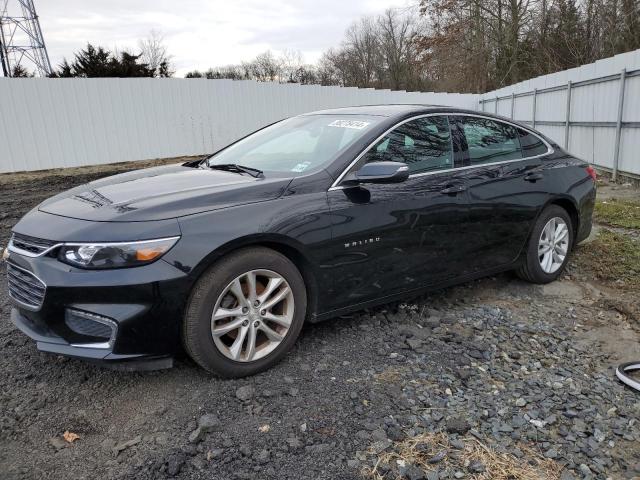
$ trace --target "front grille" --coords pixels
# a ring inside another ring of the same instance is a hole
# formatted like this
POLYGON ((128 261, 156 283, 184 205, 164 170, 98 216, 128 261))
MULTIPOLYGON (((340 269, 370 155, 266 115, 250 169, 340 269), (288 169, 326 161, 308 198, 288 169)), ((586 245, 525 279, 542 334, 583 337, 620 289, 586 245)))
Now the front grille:
POLYGON ((40 255, 56 244, 56 242, 37 238, 19 234, 13 234, 10 244, 14 248, 31 255, 36 256, 40 255))
POLYGON ((7 262, 7 268, 8 288, 10 297, 23 306, 33 310, 39 310, 44 300, 46 289, 46 285, 32 273, 26 270, 7 262))

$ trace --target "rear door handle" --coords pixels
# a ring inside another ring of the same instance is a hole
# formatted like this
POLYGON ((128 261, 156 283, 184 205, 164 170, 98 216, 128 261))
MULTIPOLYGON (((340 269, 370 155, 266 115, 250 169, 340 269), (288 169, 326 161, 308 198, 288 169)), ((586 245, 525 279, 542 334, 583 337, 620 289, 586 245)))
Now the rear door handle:
POLYGON ((450 194, 450 195, 459 193, 463 192, 467 190, 467 186, 464 184, 458 184, 454 185, 450 185, 440 191, 440 193, 445 194, 450 194))
POLYGON ((534 182, 538 180, 542 180, 544 177, 545 176, 541 173, 528 173, 524 178, 524 180, 531 182, 534 182))

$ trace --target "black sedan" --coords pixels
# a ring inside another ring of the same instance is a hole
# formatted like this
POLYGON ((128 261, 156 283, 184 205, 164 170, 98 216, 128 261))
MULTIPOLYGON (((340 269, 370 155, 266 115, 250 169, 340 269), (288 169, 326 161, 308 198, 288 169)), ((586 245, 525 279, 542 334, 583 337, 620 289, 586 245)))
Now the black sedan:
POLYGON ((95 181, 52 197, 29 212, 15 227, 6 253, 9 293, 14 302, 11 320, 43 350, 129 369, 168 367, 182 347, 201 367, 226 377, 254 374, 273 365, 292 347, 305 321, 314 322, 422 292, 509 270, 534 283, 552 282, 562 273, 572 248, 590 234, 595 196, 595 171, 529 126, 495 116, 457 109, 403 105, 344 108, 310 113, 274 123, 199 161, 131 172, 95 181))

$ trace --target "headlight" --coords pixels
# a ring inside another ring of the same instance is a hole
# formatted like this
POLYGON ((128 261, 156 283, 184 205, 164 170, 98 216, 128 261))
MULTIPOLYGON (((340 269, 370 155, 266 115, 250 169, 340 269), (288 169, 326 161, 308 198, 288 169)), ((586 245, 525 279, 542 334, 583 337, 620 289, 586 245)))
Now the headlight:
POLYGON ((90 269, 106 269, 138 266, 151 263, 159 258, 175 245, 179 237, 161 239, 121 243, 102 243, 64 244, 60 249, 58 256, 59 260, 74 266, 90 269))

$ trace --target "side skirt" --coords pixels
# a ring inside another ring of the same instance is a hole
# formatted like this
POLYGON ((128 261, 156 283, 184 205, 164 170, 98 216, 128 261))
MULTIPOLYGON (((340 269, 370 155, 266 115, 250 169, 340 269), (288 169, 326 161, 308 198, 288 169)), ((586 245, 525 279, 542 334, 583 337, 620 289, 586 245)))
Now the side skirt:
POLYGON ((520 258, 511 264, 505 265, 489 270, 462 277, 457 278, 440 283, 408 290, 403 292, 344 307, 319 314, 312 315, 308 320, 311 323, 316 323, 343 315, 369 308, 382 305, 409 297, 412 297, 430 292, 436 291, 482 278, 493 275, 516 269, 519 265, 521 260, 520 258))

